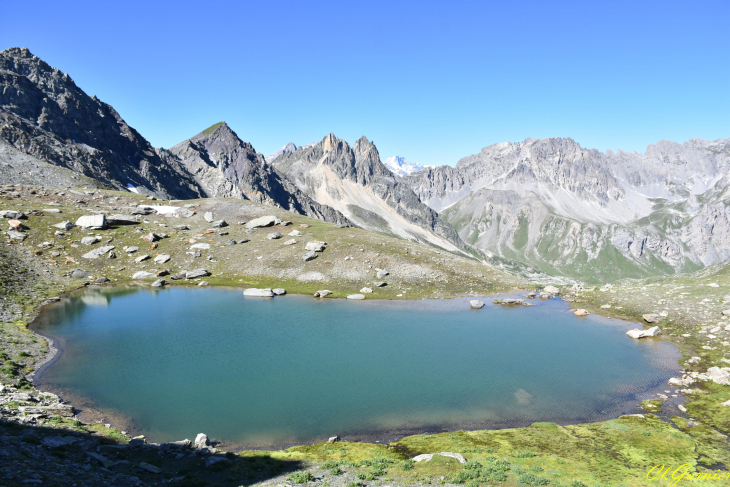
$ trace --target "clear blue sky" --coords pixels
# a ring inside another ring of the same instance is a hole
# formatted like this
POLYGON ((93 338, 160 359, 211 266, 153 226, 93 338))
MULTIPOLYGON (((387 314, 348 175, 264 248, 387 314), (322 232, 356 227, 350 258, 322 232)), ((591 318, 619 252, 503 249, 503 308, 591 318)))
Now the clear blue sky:
POLYGON ((730 1, 707 2, 641 1, 519 2, 456 2, 288 2, 267 0, 259 2, 186 1, 166 2, 37 2, 29 0, 6 10, 0 34, 0 49, 21 45, 71 76, 81 88, 115 107, 125 120, 157 146, 170 147, 222 119, 259 151, 269 155, 290 140, 300 145, 319 140, 330 131, 352 143, 363 134, 376 143, 383 158, 396 154, 424 164, 451 164, 491 143, 554 136, 571 137, 587 148, 645 151, 647 145, 662 139, 684 142, 693 136, 713 140, 730 136, 730 1))

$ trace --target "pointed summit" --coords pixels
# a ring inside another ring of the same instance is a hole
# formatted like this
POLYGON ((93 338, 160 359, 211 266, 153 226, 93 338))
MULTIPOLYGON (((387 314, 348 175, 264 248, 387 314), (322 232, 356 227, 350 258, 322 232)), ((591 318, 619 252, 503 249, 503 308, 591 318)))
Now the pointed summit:
POLYGON ((266 162, 269 163, 273 162, 275 159, 284 154, 292 152, 295 152, 298 148, 293 142, 289 142, 279 150, 270 155, 265 158, 266 162))

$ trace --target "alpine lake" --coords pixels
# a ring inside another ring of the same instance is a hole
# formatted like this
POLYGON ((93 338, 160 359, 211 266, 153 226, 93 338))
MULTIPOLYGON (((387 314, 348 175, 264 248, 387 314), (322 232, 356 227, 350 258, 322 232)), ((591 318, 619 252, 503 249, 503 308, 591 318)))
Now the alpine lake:
POLYGON ((523 426, 543 420, 564 424, 601 420, 636 411, 636 404, 662 389, 676 370, 679 354, 673 346, 657 339, 633 340, 624 333, 638 325, 593 315, 581 319, 570 314, 568 304, 558 299, 533 300, 534 306, 505 307, 488 303, 482 310, 472 310, 466 299, 406 301, 322 299, 291 295, 272 298, 244 297, 240 289, 171 287, 158 290, 131 288, 85 289, 46 307, 31 328, 52 339, 60 352, 35 376, 38 385, 72 403, 85 418, 96 418, 159 443, 193 437, 201 432, 224 444, 248 448, 267 448, 319 442, 337 434, 348 440, 387 442, 408 434, 464 429, 484 429, 523 426))

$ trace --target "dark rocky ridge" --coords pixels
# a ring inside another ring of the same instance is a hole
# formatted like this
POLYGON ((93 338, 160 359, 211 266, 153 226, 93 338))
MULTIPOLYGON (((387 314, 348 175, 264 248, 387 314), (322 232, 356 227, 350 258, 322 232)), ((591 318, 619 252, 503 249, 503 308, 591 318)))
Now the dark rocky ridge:
POLYGON ((130 183, 142 193, 154 194, 162 197, 191 198, 201 196, 200 189, 186 171, 173 160, 161 160, 149 142, 127 124, 111 106, 94 97, 90 97, 74 83, 68 74, 50 66, 24 48, 10 48, 0 53, 0 138, 21 152, 45 162, 66 168, 95 179, 114 189, 126 189, 130 183))

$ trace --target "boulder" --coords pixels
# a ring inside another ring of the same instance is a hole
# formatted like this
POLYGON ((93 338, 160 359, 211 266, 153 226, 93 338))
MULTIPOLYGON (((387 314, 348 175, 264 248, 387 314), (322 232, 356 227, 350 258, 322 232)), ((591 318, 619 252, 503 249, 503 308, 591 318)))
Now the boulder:
POLYGON ((6 234, 10 239, 22 241, 26 239, 28 235, 26 233, 13 230, 10 230, 6 232, 6 234))
POLYGON ((158 467, 144 462, 142 462, 137 466, 142 469, 150 473, 157 474, 161 473, 162 470, 158 467))
POLYGON ((286 293, 286 290, 283 288, 274 288, 272 291, 274 295, 278 296, 287 294, 286 293))
POLYGON ((558 295, 560 292, 559 288, 556 287, 551 285, 550 285, 543 287, 543 291, 546 293, 552 294, 554 295, 558 295))
POLYGON ((199 433, 196 437, 194 442, 193 445, 194 448, 205 448, 211 445, 209 439, 206 434, 202 433, 199 433))
POLYGON ((81 439, 71 436, 61 436, 53 435, 42 438, 41 443, 45 446, 49 448, 56 448, 64 446, 70 445, 79 441, 81 439))
POLYGON ((197 213, 196 212, 187 208, 183 208, 180 212, 181 215, 186 218, 189 218, 195 215, 197 213))
POLYGON ((296 230, 293 230, 287 235, 293 237, 302 236, 303 234, 303 233, 295 229, 296 230))
POLYGON ((72 278, 79 279, 84 279, 89 277, 93 275, 90 272, 78 269, 74 269, 70 274, 72 278))
POLYGON ((145 254, 140 256, 135 259, 135 263, 140 263, 150 259, 150 255, 145 254))
POLYGON ((387 276, 389 275, 389 273, 388 271, 384 269, 381 269, 377 271, 377 275, 376 275, 378 279, 382 279, 387 276))
POLYGON ((578 309, 572 313, 575 314, 573 315, 580 317, 584 317, 589 315, 589 313, 584 309, 578 309))
POLYGON ((634 329, 626 332, 627 335, 635 339, 657 336, 661 334, 661 330, 656 326, 655 326, 645 330, 634 329))
POLYGON ((112 245, 105 246, 99 247, 81 256, 87 259, 95 259, 100 257, 116 247, 112 245))
POLYGON ((291 239, 284 242, 283 241, 283 245, 288 245, 286 246, 292 245, 297 243, 297 240, 295 239, 291 239))
POLYGON ((439 455, 441 456, 453 458, 457 460, 462 464, 466 464, 467 462, 465 458, 460 454, 459 453, 445 452, 440 452, 439 455))
POLYGON ((6 218, 9 219, 25 219, 27 218, 22 212, 14 210, 3 210, 1 211, 0 212, 0 217, 6 218))
POLYGON ((154 262, 161 264, 163 264, 171 260, 171 256, 168 254, 159 254, 154 258, 154 262))
POLYGON ((648 323, 659 323, 661 318, 658 314, 645 314, 644 316, 643 314, 643 319, 648 323))
POLYGON ((206 281, 204 280, 198 283, 198 287, 204 287, 209 286, 209 283, 206 281))
POLYGON ((121 225, 136 224, 138 223, 135 216, 132 215, 114 214, 107 219, 107 223, 110 225, 121 225))
POLYGON ((81 243, 85 245, 92 245, 99 242, 101 238, 94 236, 86 236, 88 237, 84 237, 81 239, 81 243))
POLYGON ((329 290, 319 290, 314 293, 314 297, 324 298, 333 293, 329 290))
POLYGON ((132 253, 137 252, 139 249, 139 247, 135 246, 128 246, 123 248, 124 251, 131 254, 132 253))
POLYGON ((349 295, 348 294, 347 299, 352 300, 364 300, 365 298, 366 297, 362 294, 352 294, 354 295, 349 295))
POLYGON ((214 221, 214 217, 212 212, 205 212, 204 215, 204 219, 209 223, 214 221))
POLYGON ((166 280, 164 279, 159 279, 155 281, 154 281, 151 286, 154 287, 162 287, 166 284, 166 280))
POLYGON ((479 300, 470 300, 469 302, 472 309, 480 309, 484 307, 485 305, 485 303, 483 301, 479 300))
POLYGON ((226 221, 224 220, 219 220, 211 223, 211 226, 214 228, 220 228, 227 227, 228 225, 226 221))
POLYGON ((317 253, 313 251, 309 252, 308 252, 302 256, 302 258, 305 262, 313 260, 317 258, 317 253))
POLYGON ((269 233, 266 238, 270 240, 278 239, 282 238, 283 235, 281 233, 277 232, 272 232, 274 233, 269 233))
POLYGON ((243 291, 243 296, 256 297, 273 297, 274 295, 273 291, 269 288, 264 289, 252 288, 248 288, 243 291))
POLYGON ((175 225, 172 227, 176 230, 180 231, 189 230, 189 226, 187 225, 175 225))
POLYGON ((252 220, 247 223, 246 227, 250 229, 263 227, 267 227, 275 225, 281 223, 281 220, 275 216, 263 216, 252 220))
POLYGON ((93 281, 93 284, 97 285, 101 285, 109 283, 111 281, 106 277, 103 276, 98 278, 93 281))
POLYGON ((337 436, 329 437, 327 441, 329 443, 333 443, 341 441, 341 440, 340 436, 336 435, 337 436))
POLYGON ((726 316, 730 316, 730 309, 722 311, 722 315, 726 316))
POLYGON ((382 281, 377 281, 373 283, 376 287, 383 287, 387 286, 387 283, 382 281))
POLYGON ((709 379, 718 384, 726 385, 730 384, 730 368, 710 367, 707 371, 706 375, 710 378, 709 379))
POLYGON ((325 249, 326 244, 325 242, 313 241, 309 241, 305 246, 305 250, 311 251, 314 252, 323 252, 325 249))
POLYGON ((211 275, 210 272, 205 269, 200 268, 202 269, 197 269, 189 271, 184 271, 185 275, 185 279, 189 280, 192 279, 209 276, 211 275))
POLYGON ((71 222, 66 220, 51 226, 59 229, 64 231, 68 231, 74 228, 76 226, 71 222))
POLYGON ((104 214, 97 214, 93 215, 87 215, 79 217, 76 222, 76 226, 78 226, 87 229, 102 229, 106 228, 107 224, 106 218, 104 214))
POLYGON ((157 277, 155 273, 148 272, 144 271, 137 271, 132 277, 132 279, 137 280, 141 280, 153 278, 157 277))
POLYGON ((150 233, 141 237, 145 242, 152 243, 161 240, 161 238, 163 238, 161 234, 158 234, 154 232, 150 232, 150 233))
POLYGON ((202 250, 206 250, 210 249, 210 244, 206 243, 198 243, 191 245, 190 249, 192 250, 197 249, 202 250))
POLYGON ((363 287, 360 291, 360 293, 365 294, 373 293, 373 292, 372 288, 367 287, 363 287))

